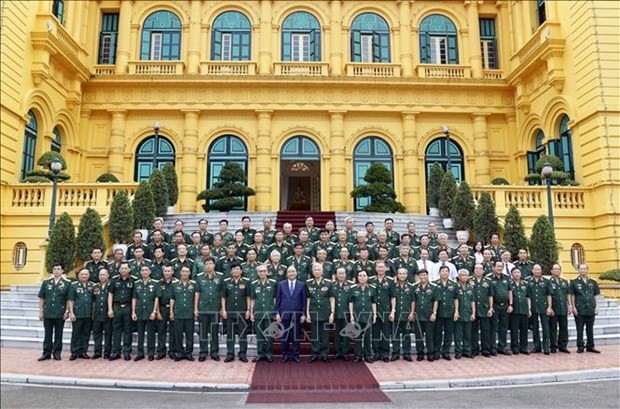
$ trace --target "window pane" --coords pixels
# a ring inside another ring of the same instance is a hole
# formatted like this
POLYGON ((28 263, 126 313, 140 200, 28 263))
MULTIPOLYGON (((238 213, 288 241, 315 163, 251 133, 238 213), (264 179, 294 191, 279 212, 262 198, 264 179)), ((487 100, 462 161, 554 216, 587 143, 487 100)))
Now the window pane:
POLYGON ((369 63, 373 61, 373 35, 361 35, 361 62, 369 63))

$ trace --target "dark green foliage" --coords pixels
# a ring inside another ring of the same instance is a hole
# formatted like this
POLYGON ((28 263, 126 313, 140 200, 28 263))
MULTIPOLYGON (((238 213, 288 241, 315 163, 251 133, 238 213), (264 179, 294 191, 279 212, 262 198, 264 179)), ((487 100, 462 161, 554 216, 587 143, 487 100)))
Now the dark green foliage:
POLYGON ((59 263, 63 266, 65 273, 69 273, 73 268, 75 261, 74 257, 76 248, 75 232, 73 222, 68 213, 63 212, 54 225, 46 252, 45 261, 46 271, 51 272, 54 264, 59 263))
POLYGON ((510 185, 510 184, 506 179, 500 177, 493 179, 491 182, 492 185, 510 185))
POLYGON ((166 163, 163 167, 162 172, 164 176, 167 185, 168 199, 168 205, 173 206, 177 203, 179 195, 178 178, 175 169, 174 165, 171 163, 166 163))
POLYGON ((532 184, 541 184, 544 182, 541 176, 542 169, 547 162, 552 166, 553 170, 551 177, 552 184, 557 185, 574 185, 575 182, 571 180, 568 173, 564 172, 564 165, 561 159, 554 155, 542 155, 535 165, 535 173, 531 173, 525 176, 524 180, 532 184))
POLYGON ((41 167, 40 169, 34 169, 26 173, 26 177, 23 182, 32 183, 43 183, 52 181, 53 177, 53 172, 49 169, 49 165, 55 157, 62 163, 62 169, 57 176, 57 181, 62 182, 70 179, 70 175, 62 171, 67 169, 66 161, 64 159, 61 154, 53 151, 48 151, 41 155, 41 156, 37 161, 37 165, 41 167))
POLYGON ((478 205, 474 218, 474 227, 476 240, 484 243, 488 243, 492 234, 499 232, 499 226, 494 203, 489 193, 483 192, 479 198, 478 205))
POLYGON ((103 183, 108 183, 110 182, 115 183, 119 183, 119 182, 118 178, 114 175, 110 173, 103 173, 97 178, 96 182, 103 183))
POLYGON ((368 169, 364 177, 366 184, 357 186, 350 194, 352 198, 370 198, 370 204, 364 207, 363 211, 370 212, 380 212, 387 213, 404 212, 405 208, 401 203, 395 200, 397 196, 392 185, 392 176, 390 171, 382 164, 378 163, 374 163, 368 169))
POLYGON ((472 192, 467 182, 463 181, 459 185, 452 207, 452 212, 451 210, 455 230, 468 230, 473 228, 473 224, 475 209, 475 204, 472 192))
POLYGON ((203 208, 207 211, 211 210, 228 211, 234 208, 244 206, 246 197, 255 195, 254 189, 247 187, 247 178, 243 169, 238 163, 231 162, 227 162, 221 170, 216 182, 213 185, 213 189, 206 189, 197 195, 197 200, 205 200, 206 202, 203 208))
POLYGON ((42 167, 48 169, 49 165, 55 158, 59 160, 62 164, 62 170, 67 170, 67 165, 65 160, 61 154, 57 152, 53 151, 47 151, 41 155, 41 156, 37 161, 37 165, 42 167))
POLYGON ((127 191, 121 190, 115 194, 114 198, 111 205, 109 223, 109 232, 111 241, 115 243, 126 243, 131 242, 134 223, 134 219, 133 210, 130 203, 127 191))
POLYGON ((150 186, 153 193, 155 206, 155 215, 158 217, 162 217, 166 216, 167 212, 167 208, 169 203, 168 191, 168 187, 163 173, 159 169, 153 170, 149 179, 150 186))
POLYGON ((452 173, 453 172, 446 172, 443 177, 440 187, 440 195, 438 204, 441 216, 445 218, 452 218, 452 208, 457 191, 456 181, 452 173))
POLYGON ((511 206, 507 214, 506 215, 504 229, 505 229, 504 236, 504 246, 512 253, 512 260, 517 258, 519 249, 528 249, 528 244, 522 219, 518 210, 515 206, 511 206))
POLYGON ((88 260, 94 248, 99 248, 105 255, 105 244, 103 236, 103 228, 100 216, 97 211, 91 208, 88 208, 81 218, 78 228, 76 247, 76 256, 79 260, 84 261, 88 260))
POLYGON ((445 172, 439 163, 435 163, 431 168, 430 174, 428 179, 427 188, 427 203, 428 207, 437 208, 439 203, 440 195, 440 188, 443 178, 445 172))
POLYGON ((557 262, 558 257, 558 253, 554 230, 547 216, 541 214, 537 219, 533 226, 530 239, 531 245, 531 260, 535 263, 540 264, 545 275, 549 275, 553 264, 557 262))
POLYGON ((615 269, 609 270, 600 275, 599 279, 602 280, 606 280, 620 282, 620 269, 619 268, 615 269))
POLYGON ((135 229, 150 229, 155 218, 155 203, 153 193, 149 182, 145 181, 141 181, 135 193, 132 205, 133 209, 134 225, 135 229))

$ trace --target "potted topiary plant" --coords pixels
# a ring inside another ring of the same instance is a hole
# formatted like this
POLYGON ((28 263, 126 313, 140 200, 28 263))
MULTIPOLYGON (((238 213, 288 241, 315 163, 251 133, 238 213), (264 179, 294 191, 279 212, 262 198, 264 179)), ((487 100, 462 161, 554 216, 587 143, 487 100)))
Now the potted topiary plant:
POLYGON ((499 232, 499 225, 494 203, 489 193, 484 191, 479 198, 477 207, 474 216, 474 228, 476 240, 480 241, 484 244, 488 243, 492 234, 499 232))
POLYGON ((133 212, 127 191, 121 190, 115 194, 111 205, 109 221, 109 231, 110 239, 114 244, 113 248, 122 248, 125 254, 127 249, 127 244, 130 240, 131 242, 134 223, 134 217, 133 212))
POLYGON ((102 173, 96 180, 97 183, 119 183, 119 181, 117 177, 113 174, 109 173, 102 173))
POLYGON ((620 268, 616 268, 616 269, 609 270, 601 274, 599 277, 600 280, 606 280, 611 281, 620 282, 620 268))
POLYGON ((550 275, 553 264, 557 262, 558 256, 558 252, 554 229, 549 219, 546 215, 540 215, 537 219, 533 226, 530 239, 532 244, 530 251, 531 255, 531 260, 535 263, 541 265, 544 275, 550 275))
POLYGON ((154 169, 150 176, 149 181, 151 188, 152 192, 157 193, 152 196, 154 196, 155 208, 155 217, 165 217, 167 213, 168 209, 169 202, 168 191, 168 186, 165 179, 163 172, 157 169, 154 169))
POLYGON ((554 155, 542 155, 535 164, 535 172, 525 176, 524 180, 528 182, 531 185, 539 185, 543 183, 541 175, 542 168, 548 163, 553 168, 553 172, 551 175, 552 184, 557 185, 573 185, 575 182, 571 180, 569 174, 564 171, 564 165, 561 159, 554 155))
POLYGON ((444 227, 451 229, 453 226, 452 209, 457 190, 456 180, 451 172, 445 172, 440 186, 439 209, 441 215, 444 219, 443 220, 444 227))
POLYGON ((211 189, 206 189, 197 195, 197 200, 205 200, 203 207, 204 211, 217 210, 226 212, 236 208, 243 207, 245 203, 245 198, 249 196, 255 195, 255 191, 247 186, 247 178, 243 169, 240 164, 233 162, 227 162, 222 168, 216 182, 211 189))
POLYGON ((142 237, 148 237, 148 230, 152 225, 155 218, 155 202, 151 186, 148 181, 142 181, 136 190, 132 204, 134 220, 134 227, 142 232, 142 237))
POLYGON ((475 204, 472 192, 467 182, 463 180, 458 187, 457 192, 452 207, 452 216, 454 223, 454 227, 457 231, 457 238, 461 235, 465 236, 469 241, 470 234, 469 230, 473 228, 473 220, 475 209, 475 204))
POLYGON ((427 205, 429 209, 429 215, 437 217, 439 216, 439 211, 438 207, 440 195, 440 188, 444 173, 443 169, 439 163, 432 164, 427 183, 427 205))
POLYGON ((57 159, 61 162, 62 166, 61 170, 56 177, 58 182, 60 183, 70 179, 70 176, 63 171, 67 169, 67 165, 65 160, 60 153, 53 151, 48 151, 41 155, 41 157, 37 160, 37 164, 41 169, 34 169, 27 172, 24 182, 29 183, 45 183, 53 180, 53 173, 49 168, 50 163, 55 159, 57 159))
POLYGON ((395 200, 397 196, 392 185, 392 178, 391 173, 382 163, 375 163, 370 166, 366 172, 364 178, 366 184, 357 186, 350 194, 352 198, 370 198, 370 203, 364 207, 363 211, 368 212, 395 213, 404 213, 405 207, 399 202, 395 200))
POLYGON ((505 218, 504 233, 504 246, 511 252, 513 260, 517 258, 519 249, 523 249, 528 250, 528 244, 522 219, 517 208, 513 204, 510 208, 505 218))
POLYGON ((178 178, 175 169, 174 165, 171 163, 167 163, 162 167, 162 172, 167 185, 168 201, 168 206, 167 213, 170 214, 174 213, 174 207, 178 200, 179 195, 178 178))
POLYGON ((105 244, 103 236, 103 228, 100 216, 97 211, 89 207, 80 219, 76 241, 76 258, 82 262, 82 263, 88 260, 94 248, 99 248, 105 255, 105 244))
POLYGON ((68 213, 64 212, 55 223, 50 236, 48 245, 45 256, 45 266, 47 272, 51 272, 53 264, 60 263, 63 267, 65 274, 70 273, 75 264, 75 254, 76 246, 74 225, 72 220, 68 213))

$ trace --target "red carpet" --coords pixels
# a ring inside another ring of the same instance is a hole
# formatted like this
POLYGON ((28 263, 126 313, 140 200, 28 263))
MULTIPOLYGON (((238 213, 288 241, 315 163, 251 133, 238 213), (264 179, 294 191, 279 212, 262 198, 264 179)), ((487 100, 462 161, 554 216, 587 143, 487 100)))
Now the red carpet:
POLYGON ((296 235, 299 229, 305 226, 305 218, 308 216, 312 216, 314 221, 314 226, 320 229, 325 228, 325 223, 329 220, 335 221, 335 212, 307 211, 291 211, 281 210, 277 212, 276 221, 276 229, 282 229, 283 224, 288 222, 293 225, 293 231, 296 235))
POLYGON ((379 389, 379 384, 364 363, 356 363, 340 361, 333 361, 328 364, 318 361, 311 364, 304 360, 299 364, 292 362, 282 364, 277 360, 272 363, 262 361, 257 364, 252 378, 250 390, 246 403, 341 403, 364 402, 391 402, 387 396, 379 389))

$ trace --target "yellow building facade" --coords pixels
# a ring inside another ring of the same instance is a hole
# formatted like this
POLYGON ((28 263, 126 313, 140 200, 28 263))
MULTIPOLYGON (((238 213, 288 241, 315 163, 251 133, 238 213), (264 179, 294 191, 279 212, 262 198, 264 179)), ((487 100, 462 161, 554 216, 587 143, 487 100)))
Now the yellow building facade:
POLYGON ((195 195, 213 182, 224 162, 233 160, 242 164, 257 195, 248 199, 246 211, 286 210, 301 193, 312 210, 354 211, 364 204, 348 197, 371 162, 383 162, 393 173, 395 191, 409 213, 426 213, 426 179, 429 165, 437 161, 474 186, 474 192, 491 191, 501 218, 511 204, 519 207, 529 230, 537 215, 546 213, 546 197, 543 189, 523 182, 538 157, 546 152, 558 155, 579 187, 554 187, 556 226, 564 270, 571 273, 571 249, 582 248, 596 273, 618 266, 620 241, 620 171, 619 86, 620 5, 609 1, 451 1, 399 0, 371 1, 203 1, 79 1, 2 1, 2 76, 0 177, 2 185, 1 285, 38 281, 51 198, 51 186, 21 183, 41 153, 56 149, 66 158, 71 179, 59 189, 59 211, 68 211, 76 220, 89 205, 105 216, 115 189, 135 189, 135 182, 147 177, 153 168, 172 161, 179 175, 180 195, 177 212, 202 212, 195 195), (18 271, 15 267, 16 242, 28 247, 28 263, 18 271), (94 183, 98 176, 109 171, 123 183, 113 187, 94 183), (489 186, 497 176, 509 180, 510 186, 489 186), (449 140, 441 129, 449 127, 449 140))

